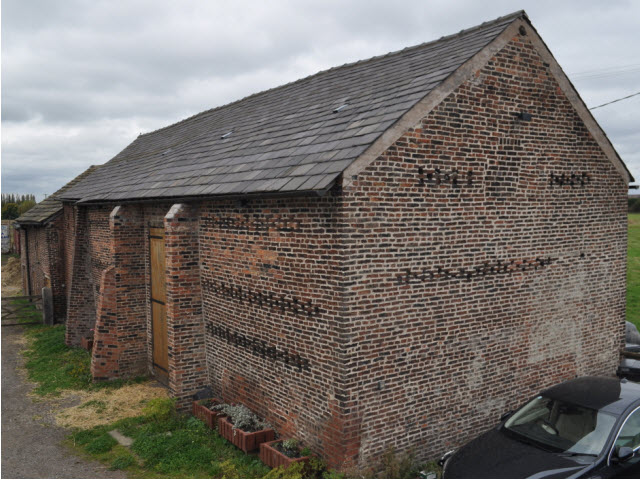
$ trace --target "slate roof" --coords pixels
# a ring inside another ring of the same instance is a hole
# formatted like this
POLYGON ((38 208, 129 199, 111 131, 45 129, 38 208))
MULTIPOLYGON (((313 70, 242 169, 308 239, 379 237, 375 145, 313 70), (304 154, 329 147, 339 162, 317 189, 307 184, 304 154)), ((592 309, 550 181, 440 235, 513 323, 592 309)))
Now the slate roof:
POLYGON ((19 217, 16 222, 20 224, 44 224, 62 210, 63 206, 58 197, 85 178, 91 173, 97 170, 98 166, 90 166, 89 168, 39 203, 19 217))
POLYGON ((331 69, 199 114, 167 127, 140 136, 101 168, 60 196, 66 199, 91 202, 123 200, 285 192, 326 191, 344 170, 403 115, 465 62, 481 50, 515 20, 526 15, 520 11, 448 37, 385 55, 331 69), (348 106, 337 113, 333 111, 344 104, 348 106))

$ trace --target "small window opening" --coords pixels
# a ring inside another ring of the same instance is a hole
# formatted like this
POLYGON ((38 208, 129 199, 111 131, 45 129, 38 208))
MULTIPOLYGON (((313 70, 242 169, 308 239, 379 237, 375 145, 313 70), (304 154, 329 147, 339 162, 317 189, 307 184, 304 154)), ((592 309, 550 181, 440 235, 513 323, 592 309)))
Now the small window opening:
POLYGON ((333 113, 338 113, 343 110, 349 106, 349 104, 344 104, 340 106, 333 110, 333 113))
POLYGON ((220 136, 222 137, 219 138, 223 139, 227 138, 233 133, 233 129, 232 131, 230 131, 220 136))

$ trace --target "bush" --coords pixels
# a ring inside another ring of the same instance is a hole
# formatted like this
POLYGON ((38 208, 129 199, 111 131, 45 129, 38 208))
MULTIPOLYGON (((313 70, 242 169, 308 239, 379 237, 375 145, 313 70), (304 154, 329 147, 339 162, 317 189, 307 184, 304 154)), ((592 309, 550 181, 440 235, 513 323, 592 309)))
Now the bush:
POLYGON ((628 213, 640 213, 640 198, 636 197, 637 198, 628 198, 628 213))
POLYGON ((147 405, 143 409, 143 415, 157 422, 163 422, 168 420, 175 414, 175 399, 165 398, 155 398, 148 401, 147 405))

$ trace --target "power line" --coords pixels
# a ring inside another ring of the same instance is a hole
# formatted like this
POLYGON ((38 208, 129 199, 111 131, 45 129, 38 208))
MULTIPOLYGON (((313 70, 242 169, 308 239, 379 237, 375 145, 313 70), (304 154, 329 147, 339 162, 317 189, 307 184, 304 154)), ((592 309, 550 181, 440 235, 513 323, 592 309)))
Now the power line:
POLYGON ((570 73, 569 75, 571 79, 588 78, 605 76, 618 75, 637 72, 640 68, 640 64, 636 63, 637 64, 629 64, 625 65, 611 66, 603 68, 587 70, 583 71, 570 73))
POLYGON ((605 106, 614 103, 630 98, 635 96, 640 95, 640 91, 621 98, 619 98, 611 101, 594 107, 591 107, 590 110, 591 110, 605 106))

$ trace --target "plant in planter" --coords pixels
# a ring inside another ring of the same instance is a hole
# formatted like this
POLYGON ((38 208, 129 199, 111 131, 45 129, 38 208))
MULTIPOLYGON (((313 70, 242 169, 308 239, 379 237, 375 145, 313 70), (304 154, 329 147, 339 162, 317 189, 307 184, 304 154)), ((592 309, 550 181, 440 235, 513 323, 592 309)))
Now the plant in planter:
POLYGON ((285 440, 277 440, 260 444, 260 457, 261 461, 272 468, 282 467, 287 468, 293 463, 307 463, 311 458, 311 451, 307 448, 302 448, 297 439, 289 439, 285 440))
POLYGON ((225 416, 218 417, 218 429, 221 436, 226 439, 246 453, 258 449, 261 444, 275 439, 275 432, 269 424, 265 422, 243 405, 228 405, 226 404, 221 406, 221 411, 225 416))
POLYGON ((213 429, 217 426, 217 418, 224 415, 221 410, 224 404, 218 398, 210 398, 194 401, 193 400, 192 407, 193 416, 203 421, 209 428, 213 429))

